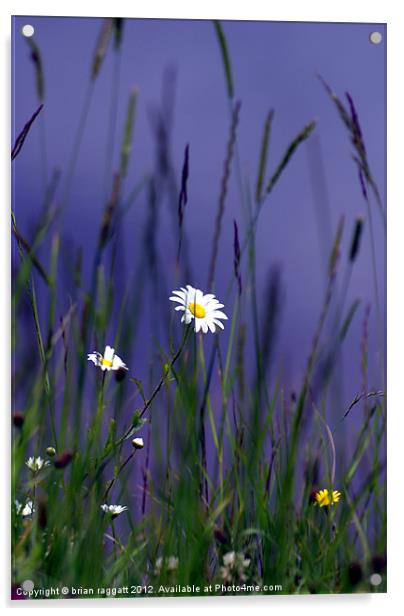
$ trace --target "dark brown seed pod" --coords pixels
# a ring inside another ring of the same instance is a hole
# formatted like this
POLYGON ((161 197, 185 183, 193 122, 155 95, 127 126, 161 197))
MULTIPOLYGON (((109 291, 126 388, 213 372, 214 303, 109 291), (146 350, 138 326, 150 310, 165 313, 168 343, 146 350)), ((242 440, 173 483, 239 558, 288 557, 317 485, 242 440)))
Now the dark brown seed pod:
POLYGON ((118 383, 123 381, 125 379, 127 372, 127 370, 123 368, 119 368, 119 369, 115 371, 115 379, 118 383))
POLYGON ((385 555, 381 554, 376 554, 372 557, 371 564, 371 568, 373 573, 382 573, 385 571, 387 564, 387 559, 385 555))
POLYGON ((316 489, 312 489, 309 496, 309 501, 311 504, 315 504, 317 502, 316 497, 317 491, 316 489))
POLYGON ((66 467, 71 461, 74 455, 72 451, 65 451, 55 457, 54 462, 54 466, 57 468, 62 469, 66 467))
POLYGON ((47 525, 47 498, 44 496, 40 496, 38 499, 38 525, 41 530, 45 530, 45 529, 47 525))
POLYGON ((20 411, 18 411, 13 414, 13 423, 15 427, 20 428, 23 426, 25 418, 23 413, 20 411))
POLYGON ((361 564, 358 562, 354 561, 349 564, 348 569, 348 577, 349 581, 352 586, 357 586, 355 585, 359 584, 363 577, 363 573, 361 564))
POLYGON ((216 527, 214 531, 214 535, 216 540, 220 543, 222 544, 226 544, 228 541, 228 539, 224 530, 218 527, 216 527))

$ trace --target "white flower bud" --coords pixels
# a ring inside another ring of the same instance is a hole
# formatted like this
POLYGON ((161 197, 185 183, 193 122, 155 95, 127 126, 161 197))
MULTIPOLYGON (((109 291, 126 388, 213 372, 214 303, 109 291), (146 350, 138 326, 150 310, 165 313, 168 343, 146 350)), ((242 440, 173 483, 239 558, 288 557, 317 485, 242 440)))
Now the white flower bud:
POLYGON ((142 449, 144 446, 144 442, 142 438, 141 437, 137 437, 132 440, 132 444, 135 449, 142 449))

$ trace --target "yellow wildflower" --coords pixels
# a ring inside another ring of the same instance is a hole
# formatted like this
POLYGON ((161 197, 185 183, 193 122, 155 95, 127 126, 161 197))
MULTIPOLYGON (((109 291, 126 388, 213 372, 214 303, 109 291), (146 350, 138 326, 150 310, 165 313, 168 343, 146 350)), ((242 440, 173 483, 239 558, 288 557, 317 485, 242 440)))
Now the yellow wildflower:
POLYGON ((332 493, 329 493, 328 489, 323 489, 318 491, 315 495, 315 504, 319 505, 320 507, 332 505, 340 500, 341 494, 339 491, 333 490, 332 493))

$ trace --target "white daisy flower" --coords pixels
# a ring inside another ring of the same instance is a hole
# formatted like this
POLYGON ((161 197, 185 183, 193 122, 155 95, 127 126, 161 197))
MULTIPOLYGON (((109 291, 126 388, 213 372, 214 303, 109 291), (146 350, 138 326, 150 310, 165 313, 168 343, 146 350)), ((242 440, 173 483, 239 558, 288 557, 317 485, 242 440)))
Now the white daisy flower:
POLYGON ((31 456, 28 459, 25 463, 28 468, 35 474, 39 472, 42 468, 44 468, 50 464, 50 462, 48 461, 43 460, 40 456, 36 458, 35 458, 31 456))
POLYGON ((111 505, 104 504, 100 506, 102 507, 101 508, 105 513, 109 513, 112 517, 116 517, 125 511, 128 510, 128 506, 115 505, 111 505))
POLYGON ((224 581, 228 582, 241 581, 246 581, 247 577, 245 569, 249 567, 251 561, 241 552, 237 553, 233 551, 226 553, 223 557, 223 565, 220 569, 220 574, 224 581))
POLYGON ((155 574, 158 575, 160 574, 163 567, 168 571, 173 571, 177 570, 179 565, 179 561, 178 557, 174 556, 170 556, 165 558, 165 559, 161 556, 157 558, 155 565, 155 574))
POLYGON ((194 332, 201 331, 206 334, 209 330, 214 334, 217 327, 224 329, 224 325, 221 321, 229 318, 219 309, 225 307, 215 297, 213 294, 205 294, 200 290, 195 288, 188 284, 186 288, 182 287, 178 290, 174 290, 170 300, 179 304, 174 310, 184 312, 181 321, 189 325, 194 319, 194 332))
POLYGON ((96 351, 92 353, 88 354, 87 359, 91 361, 103 371, 117 370, 122 369, 128 370, 126 365, 119 356, 115 354, 115 350, 111 347, 108 344, 105 348, 104 355, 96 351))
POLYGON ((224 566, 228 567, 229 566, 233 566, 236 558, 236 555, 234 551, 233 551, 226 553, 223 557, 223 562, 224 566))
POLYGON ((171 557, 168 557, 167 566, 168 571, 173 571, 177 569, 178 569, 179 561, 178 557, 173 556, 169 556, 171 557))
POLYGON ((17 499, 15 502, 16 511, 17 515, 21 515, 22 517, 26 517, 30 516, 35 512, 32 500, 27 501, 25 505, 23 506, 17 499))

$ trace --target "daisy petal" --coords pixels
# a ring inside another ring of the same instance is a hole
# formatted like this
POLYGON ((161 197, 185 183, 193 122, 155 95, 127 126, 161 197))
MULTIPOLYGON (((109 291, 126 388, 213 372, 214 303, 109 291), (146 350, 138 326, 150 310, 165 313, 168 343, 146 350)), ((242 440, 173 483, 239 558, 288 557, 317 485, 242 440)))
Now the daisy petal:
POLYGON ((87 358, 88 360, 93 362, 96 366, 98 366, 100 362, 100 354, 96 352, 90 354, 88 354, 87 358))
POLYGON ((227 320, 229 318, 223 312, 214 310, 212 313, 209 314, 214 318, 218 318, 227 320))
POLYGON ((114 370, 123 369, 128 370, 127 366, 126 365, 118 355, 114 355, 112 369, 114 370))
POLYGON ((175 290, 171 292, 174 294, 172 295, 176 295, 182 298, 184 298, 186 294, 186 292, 185 290, 181 290, 179 291, 175 290))
POLYGON ((207 304, 206 303, 206 307, 212 309, 216 309, 223 308, 224 306, 224 304, 220 304, 217 300, 213 300, 215 301, 212 301, 207 304))
POLYGON ((107 345, 105 348, 104 355, 104 359, 108 361, 112 361, 114 356, 114 352, 115 352, 114 348, 107 345))
POLYGON ((207 323, 207 324, 209 328, 212 333, 215 333, 216 329, 215 325, 212 321, 208 320, 207 323))
POLYGON ((213 323, 219 327, 223 330, 224 330, 224 326, 221 321, 217 320, 218 319, 213 319, 213 323))

